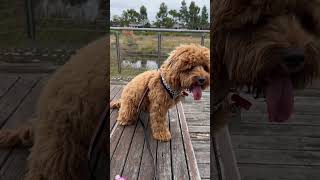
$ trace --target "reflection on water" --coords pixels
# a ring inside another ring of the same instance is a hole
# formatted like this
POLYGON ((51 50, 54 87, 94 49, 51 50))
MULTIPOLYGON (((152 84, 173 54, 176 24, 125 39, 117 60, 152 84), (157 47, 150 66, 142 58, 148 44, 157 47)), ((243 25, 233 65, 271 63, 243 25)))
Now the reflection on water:
POLYGON ((135 62, 131 62, 127 60, 123 60, 125 61, 122 61, 122 67, 128 67, 136 69, 144 68, 150 70, 159 68, 158 67, 158 65, 156 61, 152 60, 142 61, 140 60, 135 62))

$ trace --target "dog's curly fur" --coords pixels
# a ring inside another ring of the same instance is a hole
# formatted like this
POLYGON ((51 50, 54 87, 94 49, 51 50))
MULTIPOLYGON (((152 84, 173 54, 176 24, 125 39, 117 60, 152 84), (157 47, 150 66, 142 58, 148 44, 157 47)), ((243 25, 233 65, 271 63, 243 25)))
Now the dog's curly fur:
MULTIPOLYGON (((160 71, 154 70, 152 71, 147 71, 137 76, 125 86, 119 101, 111 102, 111 108, 120 108, 117 120, 121 125, 128 125, 134 123, 138 117, 137 111, 138 105, 146 87, 148 87, 149 91, 142 104, 142 108, 150 113, 150 121, 153 137, 158 140, 163 141, 167 141, 171 139, 171 135, 168 127, 167 114, 169 108, 176 104, 184 95, 179 95, 176 99, 172 99, 164 87, 161 83, 161 78, 160 71)), ((209 86, 210 56, 209 49, 198 45, 181 45, 174 50, 163 64, 160 69, 166 82, 174 89, 177 90, 191 89, 195 86, 197 86, 197 78, 201 77, 205 79, 205 83, 201 87, 203 90, 209 86)))
MULTIPOLYGON (((241 88, 247 86, 252 89, 251 93, 255 95, 265 94, 267 82, 266 79, 271 76, 275 79, 281 77, 274 77, 283 72, 289 77, 293 88, 303 88, 315 78, 319 77, 320 69, 320 47, 317 41, 320 34, 320 0, 283 0, 279 1, 271 0, 213 0, 211 6, 211 50, 214 68, 212 79, 213 83, 212 89, 217 99, 224 96, 227 92, 229 88, 241 88), (284 52, 289 52, 296 53, 298 50, 303 52, 304 58, 304 62, 303 66, 294 71, 289 71, 290 67, 284 67, 284 52)), ((213 114, 213 122, 214 129, 219 129, 227 124, 230 117, 230 105, 225 101, 222 109, 213 114)), ((268 109, 274 108, 268 106, 268 109)))
POLYGON ((26 180, 69 180, 90 179, 87 164, 87 153, 89 146, 91 137, 101 114, 106 107, 107 97, 107 91, 109 84, 107 80, 107 55, 109 42, 107 38, 102 38, 81 49, 62 67, 53 74, 47 83, 40 96, 36 112, 36 118, 33 122, 32 128, 23 128, 16 130, 4 130, 0 131, 0 146, 5 147, 21 144, 29 145, 33 143, 30 154, 28 158, 28 170, 26 176, 26 180))

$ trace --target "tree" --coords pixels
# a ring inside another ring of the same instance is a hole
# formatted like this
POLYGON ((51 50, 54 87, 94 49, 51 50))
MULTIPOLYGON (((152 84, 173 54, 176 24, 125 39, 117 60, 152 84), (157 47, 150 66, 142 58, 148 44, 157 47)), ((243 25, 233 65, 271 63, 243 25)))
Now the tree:
POLYGON ((168 10, 167 6, 164 2, 160 4, 160 5, 159 11, 156 16, 156 20, 155 25, 158 27, 162 27, 171 28, 173 26, 174 22, 174 20, 172 18, 168 17, 168 10))
POLYGON ((177 10, 170 10, 169 13, 171 15, 174 22, 175 23, 179 23, 180 19, 180 14, 181 13, 177 12, 177 10))
POLYGON ((186 27, 189 21, 189 15, 187 6, 185 0, 183 0, 181 3, 181 7, 179 11, 180 19, 181 24, 185 27, 186 27))
POLYGON ((199 27, 200 23, 200 19, 201 19, 199 15, 198 15, 200 11, 200 9, 197 5, 196 6, 194 1, 193 0, 190 4, 189 9, 189 17, 188 28, 193 29, 197 29, 195 28, 199 27))
POLYGON ((144 27, 149 24, 150 26, 148 18, 147 11, 146 7, 142 5, 140 8, 140 13, 139 22, 143 24, 144 27))
POLYGON ((111 20, 111 26, 120 26, 121 24, 121 20, 122 20, 120 16, 116 15, 114 15, 111 20))
POLYGON ((123 11, 121 21, 121 25, 123 26, 127 26, 131 23, 138 23, 140 18, 140 14, 133 9, 129 9, 125 11, 123 11))
POLYGON ((201 20, 200 22, 202 29, 207 29, 209 24, 208 19, 208 12, 206 6, 203 6, 201 13, 201 20))

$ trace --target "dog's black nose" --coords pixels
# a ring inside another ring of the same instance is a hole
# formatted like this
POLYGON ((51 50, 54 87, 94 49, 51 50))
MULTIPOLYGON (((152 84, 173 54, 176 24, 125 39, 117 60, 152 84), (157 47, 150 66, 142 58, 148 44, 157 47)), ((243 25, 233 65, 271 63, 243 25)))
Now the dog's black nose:
POLYGON ((289 69, 292 68, 296 68, 301 66, 304 62, 305 55, 304 54, 304 50, 302 49, 286 49, 284 55, 284 60, 285 64, 289 69))
POLYGON ((205 83, 205 78, 199 77, 197 77, 198 84, 200 85, 204 85, 205 83))

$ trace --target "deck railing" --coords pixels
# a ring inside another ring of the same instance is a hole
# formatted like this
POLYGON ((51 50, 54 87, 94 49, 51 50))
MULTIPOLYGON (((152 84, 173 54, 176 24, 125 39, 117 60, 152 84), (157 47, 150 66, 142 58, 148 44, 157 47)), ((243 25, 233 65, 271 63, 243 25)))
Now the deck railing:
MULTIPOLYGON (((196 34, 200 34, 200 44, 204 46, 205 45, 205 41, 206 35, 210 34, 210 30, 198 30, 178 29, 174 29, 154 28, 140 28, 120 27, 110 27, 111 33, 115 35, 115 39, 116 57, 118 69, 118 73, 121 74, 121 66, 123 58, 121 53, 120 34, 121 31, 132 31, 139 32, 137 31, 144 32, 152 32, 157 34, 157 45, 155 50, 157 54, 153 54, 151 55, 156 55, 158 68, 161 63, 161 60, 162 56, 161 52, 163 48, 162 42, 163 38, 165 35, 165 33, 179 33, 196 34)), ((179 43, 183 43, 185 42, 181 42, 179 43)))

